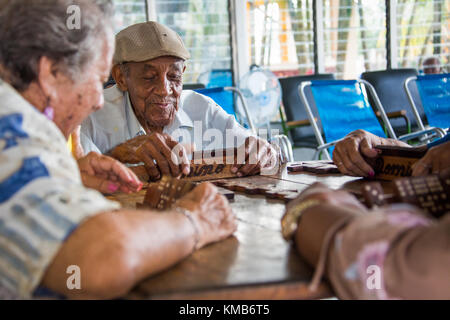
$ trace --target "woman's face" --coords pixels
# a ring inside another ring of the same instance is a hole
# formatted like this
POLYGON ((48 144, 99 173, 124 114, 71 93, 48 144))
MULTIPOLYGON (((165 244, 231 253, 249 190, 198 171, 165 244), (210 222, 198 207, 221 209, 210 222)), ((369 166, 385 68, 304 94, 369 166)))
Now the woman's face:
POLYGON ((50 101, 50 105, 54 108, 54 116, 53 120, 67 138, 75 129, 86 118, 93 112, 102 108, 104 103, 103 92, 103 83, 107 81, 110 73, 113 51, 113 45, 105 41, 103 46, 102 53, 97 55, 96 61, 93 62, 90 67, 86 68, 85 74, 79 76, 77 81, 73 81, 62 73, 59 73, 55 91, 55 98, 50 101))

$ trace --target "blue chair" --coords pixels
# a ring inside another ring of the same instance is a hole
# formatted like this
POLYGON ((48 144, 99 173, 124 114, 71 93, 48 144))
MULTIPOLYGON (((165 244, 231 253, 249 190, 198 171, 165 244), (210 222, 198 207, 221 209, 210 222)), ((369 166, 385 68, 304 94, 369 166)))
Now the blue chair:
MULTIPOLYGON (((279 79, 282 90, 282 98, 284 110, 287 118, 285 119, 280 107, 280 116, 285 136, 290 134, 294 147, 315 149, 317 145, 313 130, 307 117, 306 110, 299 95, 298 90, 299 85, 304 81, 325 80, 334 80, 335 78, 334 74, 316 74, 312 75, 303 75, 280 78, 279 79)), ((312 95, 311 90, 307 89, 306 92, 306 96, 311 105, 314 116, 317 117, 317 109, 311 97, 312 95)), ((318 124, 320 129, 321 126, 320 121, 318 124)))
POLYGON ((349 133, 358 129, 363 129, 381 137, 386 137, 385 133, 374 111, 368 101, 364 88, 367 88, 374 100, 376 109, 380 113, 381 118, 390 137, 396 139, 396 136, 374 89, 367 81, 361 80, 316 80, 312 81, 302 82, 299 87, 299 93, 307 112, 310 123, 313 128, 318 144, 317 150, 322 151, 327 159, 331 159, 327 148, 332 152, 332 146, 349 133), (326 140, 329 143, 325 143, 318 126, 314 120, 311 106, 306 94, 307 87, 311 89, 313 99, 316 105, 326 140))
POLYGON ((212 88, 194 89, 194 91, 209 97, 215 101, 221 108, 229 114, 236 117, 236 113, 235 110, 233 93, 231 87, 214 87, 212 88))
MULTIPOLYGON (((209 96, 228 113, 235 116, 238 121, 242 123, 242 119, 238 119, 238 115, 235 111, 235 102, 233 93, 228 91, 224 92, 223 91, 219 92, 215 89, 220 88, 231 87, 233 86, 233 75, 232 70, 228 69, 213 69, 200 75, 198 81, 204 84, 204 88, 210 89, 214 89, 213 91, 205 91, 207 96, 209 96)), ((196 87, 194 90, 197 89, 201 89, 196 87)))
POLYGON ((208 80, 207 78, 206 88, 223 87, 228 87, 233 85, 233 75, 231 70, 229 69, 212 69, 208 74, 208 80))
MULTIPOLYGON (((332 159, 326 149, 331 147, 344 137, 349 133, 358 129, 363 129, 381 137, 386 137, 385 132, 377 117, 376 113, 378 113, 388 136, 393 139, 397 139, 397 137, 392 127, 381 103, 373 86, 368 81, 357 79, 359 80, 319 80, 302 83, 299 87, 299 93, 306 108, 309 120, 314 130, 318 144, 317 151, 322 150, 327 158, 332 159), (320 118, 327 143, 325 143, 321 135, 318 127, 313 117, 310 104, 306 96, 305 89, 310 87, 320 118), (369 92, 374 102, 373 108, 368 101, 368 96, 369 92)), ((429 129, 408 134, 398 138, 400 140, 408 141, 414 139, 423 135, 427 136, 433 132, 437 133, 442 138, 445 134, 443 130, 429 129)))
MULTIPOLYGON (((247 122, 253 135, 258 135, 257 129, 253 123, 251 115, 247 104, 245 99, 243 95, 239 89, 234 87, 217 87, 215 88, 211 88, 199 89, 193 90, 199 93, 209 97, 214 100, 214 102, 224 109, 227 113, 236 117, 236 114, 234 106, 234 99, 233 94, 236 94, 240 100, 246 117, 247 122), (229 96, 231 93, 231 102, 229 96)), ((275 143, 280 149, 280 153, 282 157, 282 162, 290 162, 294 161, 292 147, 290 142, 286 135, 277 135, 272 137, 271 138, 271 142, 275 143)))
POLYGON ((412 110, 421 130, 426 130, 419 113, 418 108, 411 94, 411 82, 415 81, 429 126, 433 128, 446 129, 450 127, 450 73, 444 74, 436 74, 420 75, 406 79, 404 83, 404 88, 409 99, 412 110))
MULTIPOLYGON (((409 107, 409 101, 407 96, 403 90, 404 81, 408 78, 413 76, 417 76, 417 70, 412 68, 403 68, 399 69, 393 69, 365 72, 361 74, 361 79, 365 80, 373 86, 388 117, 393 128, 397 135, 407 134, 418 130, 419 126, 412 112, 409 107)), ((419 94, 415 86, 411 88, 412 96, 418 107, 419 114, 424 115, 420 100, 419 94)), ((375 105, 373 100, 369 95, 369 103, 375 105)))

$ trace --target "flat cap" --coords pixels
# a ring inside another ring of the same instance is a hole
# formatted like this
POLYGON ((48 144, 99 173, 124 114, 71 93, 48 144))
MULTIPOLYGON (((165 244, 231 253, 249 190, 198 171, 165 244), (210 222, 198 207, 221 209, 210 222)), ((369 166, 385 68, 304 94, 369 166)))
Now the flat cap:
POLYGON ((165 26, 154 21, 148 22, 135 24, 130 26, 119 32, 116 36, 116 47, 113 59, 113 65, 120 64, 126 62, 141 62, 151 60, 163 56, 174 56, 186 60, 191 57, 181 38, 175 31, 165 26))

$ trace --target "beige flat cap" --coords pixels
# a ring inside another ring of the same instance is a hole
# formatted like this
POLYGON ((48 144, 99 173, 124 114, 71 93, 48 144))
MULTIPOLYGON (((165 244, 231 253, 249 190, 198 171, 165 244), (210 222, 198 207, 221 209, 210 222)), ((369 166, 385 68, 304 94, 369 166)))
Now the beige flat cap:
POLYGON ((116 46, 113 63, 115 65, 125 62, 143 62, 163 56, 174 56, 186 60, 191 57, 181 38, 175 31, 163 25, 153 21, 148 22, 142 23, 132 25, 119 32, 116 36, 116 46))

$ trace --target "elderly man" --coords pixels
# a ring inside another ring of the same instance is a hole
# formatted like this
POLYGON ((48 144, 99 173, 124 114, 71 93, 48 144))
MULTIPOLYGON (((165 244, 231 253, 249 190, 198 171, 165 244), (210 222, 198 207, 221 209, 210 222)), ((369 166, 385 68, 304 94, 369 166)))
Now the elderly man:
POLYGON ((116 37, 116 50, 113 61, 112 75, 117 84, 105 90, 105 108, 91 115, 83 124, 81 131, 81 141, 85 151, 96 151, 109 154, 121 161, 127 163, 144 162, 152 181, 167 173, 176 176, 189 173, 189 164, 186 149, 206 150, 236 147, 245 147, 245 162, 234 166, 232 171, 240 175, 254 174, 277 161, 277 153, 268 142, 251 135, 211 99, 195 92, 182 90, 185 61, 189 58, 189 54, 178 34, 172 30, 156 22, 152 21, 133 25, 121 31, 116 37), (172 152, 176 146, 178 152, 172 152))
POLYGON ((426 74, 437 74, 442 73, 442 69, 440 61, 437 57, 429 57, 424 60, 422 65, 423 67, 423 72, 426 74))

